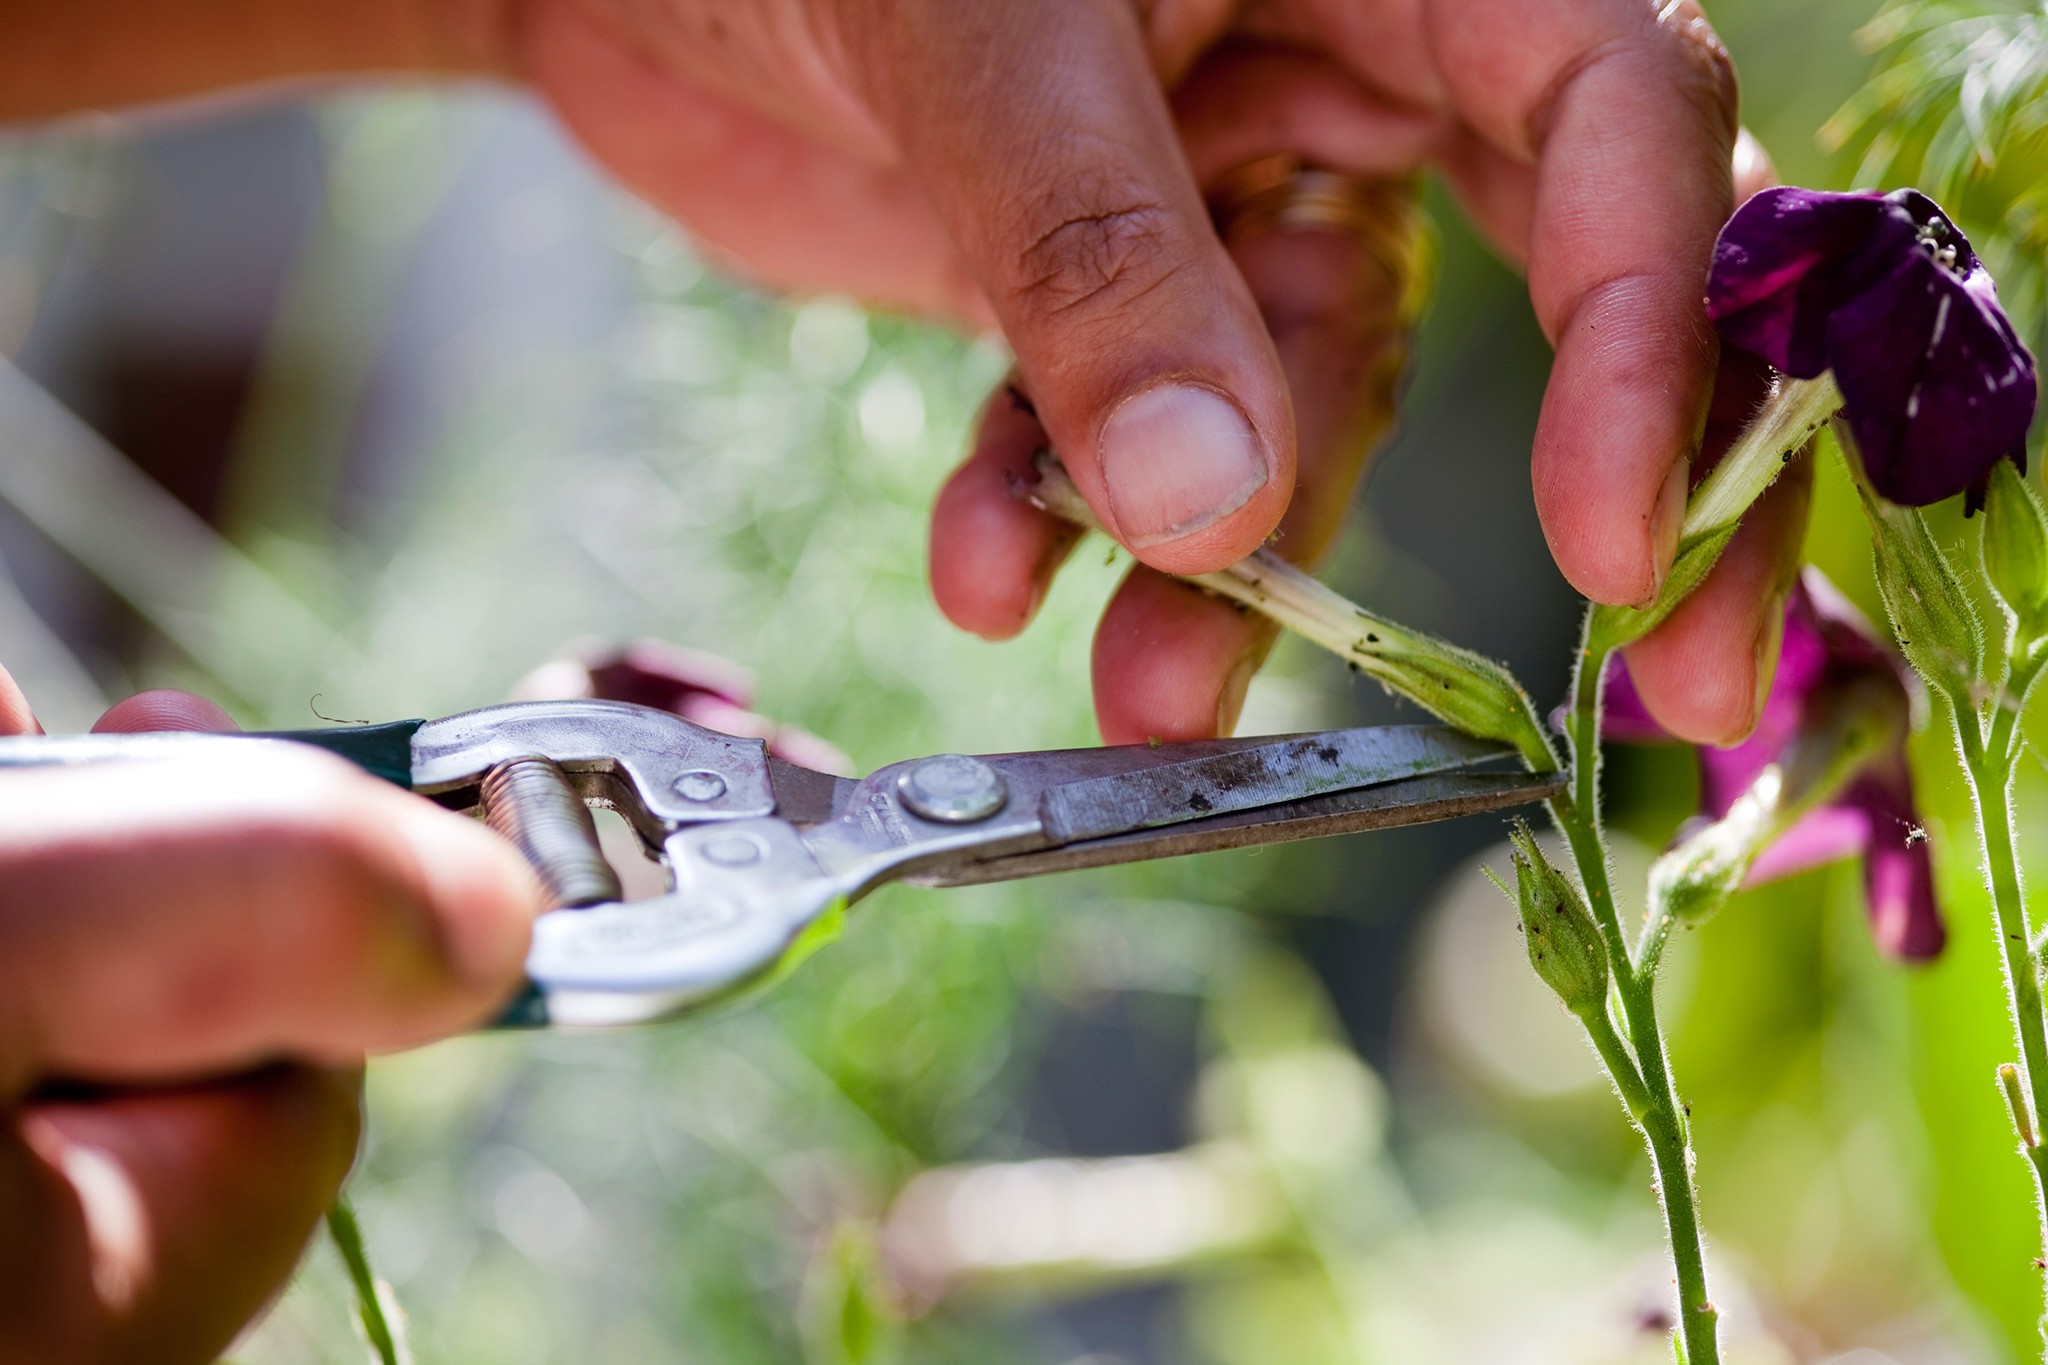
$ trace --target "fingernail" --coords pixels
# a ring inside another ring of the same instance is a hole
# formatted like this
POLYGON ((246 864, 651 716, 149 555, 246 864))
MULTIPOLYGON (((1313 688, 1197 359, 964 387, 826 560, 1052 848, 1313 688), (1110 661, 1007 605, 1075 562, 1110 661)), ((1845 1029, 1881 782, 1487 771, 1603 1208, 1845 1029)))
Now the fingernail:
POLYGON ((1653 589, 1643 606, 1653 604, 1661 592, 1675 555, 1684 520, 1690 485, 1690 460, 1681 459, 1674 463, 1660 489, 1652 521, 1653 589))
POLYGON ((1250 683, 1260 663, 1260 651, 1255 650, 1240 658, 1227 676, 1219 695, 1216 732, 1219 737, 1228 737, 1232 735, 1240 718, 1250 683))
POLYGON ((1105 421, 1099 444, 1102 472, 1117 529, 1128 546, 1139 550, 1190 535, 1244 506, 1270 477, 1266 452, 1242 410, 1221 392, 1197 385, 1170 383, 1144 390, 1122 401, 1105 421))

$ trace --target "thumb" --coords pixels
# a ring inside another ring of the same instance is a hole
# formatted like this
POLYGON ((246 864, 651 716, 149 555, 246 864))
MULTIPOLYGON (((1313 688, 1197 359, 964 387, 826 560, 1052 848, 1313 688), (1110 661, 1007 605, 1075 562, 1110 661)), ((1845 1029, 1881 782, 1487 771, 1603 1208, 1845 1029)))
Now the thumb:
POLYGON ((1034 3, 961 4, 956 0, 861 6, 863 22, 845 45, 856 80, 940 216, 1007 333, 1039 419, 1097 514, 1144 562, 1173 573, 1216 569, 1252 552, 1277 525, 1294 486, 1294 432, 1283 372, 1251 295, 1214 233, 1178 141, 1137 20, 1124 0, 1038 0, 1034 3))

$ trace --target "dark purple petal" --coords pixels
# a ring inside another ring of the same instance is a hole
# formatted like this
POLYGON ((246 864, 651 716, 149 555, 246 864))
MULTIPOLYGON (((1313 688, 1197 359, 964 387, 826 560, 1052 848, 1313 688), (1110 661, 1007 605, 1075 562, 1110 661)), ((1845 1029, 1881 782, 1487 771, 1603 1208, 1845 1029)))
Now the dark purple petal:
POLYGON ((1974 507, 1990 469, 2000 457, 2024 462, 2023 441, 2037 401, 2034 363, 1999 306, 1992 282, 1964 236, 1932 200, 1917 192, 1836 194, 1783 188, 1761 192, 1736 211, 1720 234, 1708 283, 1705 307, 1725 339, 1800 379, 1831 371, 1845 398, 1845 412, 1873 486, 1892 502, 1920 506, 1968 492, 1974 507))
POLYGON ((753 679, 745 669, 722 658, 661 641, 642 638, 614 649, 588 653, 581 659, 590 676, 592 697, 633 703, 680 714, 695 697, 710 697, 741 708, 751 705, 754 695, 753 679))
POLYGON ((1815 378, 1829 366, 1824 340, 1826 317, 1840 300, 1840 267, 1876 238, 1912 245, 1913 230, 1883 197, 1874 193, 1836 194, 1782 186, 1758 193, 1739 207, 1717 237, 1706 295, 1707 314, 1727 341, 1762 358, 1781 371, 1799 378, 1815 378))
POLYGON ((2021 449, 2037 398, 2033 363, 2004 316, 1981 268, 1968 280, 1957 278, 1920 249, 1903 255, 1890 273, 1830 313, 1827 329, 1830 366, 1843 393, 1847 419, 1872 486, 1889 501, 1922 507, 1969 489, 2000 459, 2021 449))
POLYGON ((780 724, 750 709, 755 690, 750 672, 722 658, 658 640, 643 638, 618 646, 578 646, 527 675, 514 689, 514 699, 582 697, 648 706, 722 733, 763 740, 773 756, 822 772, 850 775, 854 770, 848 758, 834 746, 805 731, 780 724))

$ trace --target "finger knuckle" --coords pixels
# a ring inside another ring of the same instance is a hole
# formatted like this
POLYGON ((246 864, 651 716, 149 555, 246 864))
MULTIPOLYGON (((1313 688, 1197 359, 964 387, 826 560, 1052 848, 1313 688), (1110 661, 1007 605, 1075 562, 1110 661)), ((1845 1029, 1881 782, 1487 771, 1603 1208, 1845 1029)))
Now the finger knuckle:
POLYGON ((1659 13, 1659 25, 1679 66, 1678 91, 1701 108, 1722 118, 1731 137, 1736 131, 1739 100, 1739 82, 1732 56, 1694 0, 1684 0, 1659 13))
POLYGON ((1181 268, 1173 246, 1177 239, 1175 215, 1151 196, 1112 180, 1096 179, 1049 190, 1032 201, 1022 214, 1010 294, 1038 320, 1083 316, 1110 311, 1162 288, 1181 268))
POLYGON ((1530 109, 1525 132, 1530 147, 1543 146, 1566 95, 1597 71, 1654 88, 1697 109, 1724 129, 1731 142, 1738 129, 1739 83, 1732 58, 1707 19, 1692 0, 1680 0, 1649 12, 1641 28, 1629 28, 1589 47, 1560 69, 1530 109))

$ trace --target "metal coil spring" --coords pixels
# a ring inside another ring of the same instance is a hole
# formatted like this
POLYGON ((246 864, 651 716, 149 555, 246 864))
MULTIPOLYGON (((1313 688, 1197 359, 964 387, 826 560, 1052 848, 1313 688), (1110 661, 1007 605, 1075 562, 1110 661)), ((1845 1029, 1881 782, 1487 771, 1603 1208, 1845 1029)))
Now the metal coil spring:
POLYGON ((557 907, 575 907, 622 900, 621 881, 602 853, 592 815, 560 766, 542 757, 527 757, 505 761, 491 770, 481 783, 480 802, 487 825, 518 847, 537 874, 557 907))

